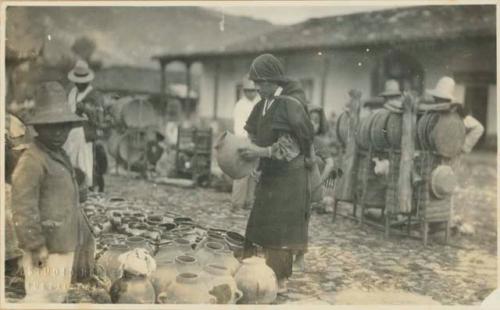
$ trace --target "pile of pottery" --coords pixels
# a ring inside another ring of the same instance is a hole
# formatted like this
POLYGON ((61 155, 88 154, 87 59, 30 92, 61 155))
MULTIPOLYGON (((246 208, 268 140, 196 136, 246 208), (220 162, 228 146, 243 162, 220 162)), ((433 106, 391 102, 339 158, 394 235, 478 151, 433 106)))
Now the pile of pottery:
POLYGON ((103 270, 113 285, 110 294, 114 303, 147 303, 192 304, 209 303, 224 304, 247 303, 269 304, 275 300, 277 295, 277 282, 273 271, 265 263, 263 258, 253 257, 242 260, 245 238, 236 232, 213 228, 205 228, 195 223, 191 218, 165 211, 161 212, 158 207, 145 204, 139 209, 136 204, 117 198, 90 201, 83 208, 98 240, 98 248, 100 252, 97 256, 97 263, 103 270), (124 271, 119 256, 137 249, 144 249, 146 253, 155 260, 156 270, 149 275, 135 275, 124 271))

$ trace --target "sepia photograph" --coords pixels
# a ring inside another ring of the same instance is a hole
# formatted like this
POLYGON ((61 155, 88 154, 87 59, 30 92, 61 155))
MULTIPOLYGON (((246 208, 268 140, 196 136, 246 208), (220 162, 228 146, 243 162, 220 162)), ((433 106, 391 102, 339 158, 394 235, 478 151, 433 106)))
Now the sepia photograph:
POLYGON ((44 2, 4 1, 1 12, 1 97, 2 141, 0 252, 0 308, 86 307, 119 305, 131 309, 144 305, 203 305, 362 306, 471 306, 483 309, 500 305, 498 282, 497 130, 497 2, 315 1, 172 1, 44 2))

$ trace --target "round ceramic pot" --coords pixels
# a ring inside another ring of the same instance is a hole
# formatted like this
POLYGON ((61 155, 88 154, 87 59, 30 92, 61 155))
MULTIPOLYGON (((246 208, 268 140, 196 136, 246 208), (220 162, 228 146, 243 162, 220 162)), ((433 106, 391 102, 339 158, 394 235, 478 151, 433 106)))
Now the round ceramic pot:
POLYGON ((176 228, 178 226, 174 223, 170 223, 166 222, 168 223, 163 223, 157 226, 163 232, 169 232, 176 228))
POLYGON ((223 245, 225 249, 229 249, 229 248, 224 238, 224 235, 220 234, 220 233, 209 230, 208 230, 205 237, 198 243, 196 249, 201 249, 206 243, 211 242, 215 242, 219 243, 223 245))
POLYGON ((114 303, 125 304, 153 304, 156 300, 155 290, 150 280, 145 275, 134 275, 124 271, 124 275, 113 283, 110 290, 111 301, 114 303))
POLYGON ((235 257, 239 259, 243 257, 244 244, 245 240, 244 237, 236 233, 232 232, 228 232, 225 237, 225 241, 229 249, 233 251, 235 257))
POLYGON ((214 262, 217 256, 217 252, 223 250, 224 248, 223 244, 216 242, 206 242, 202 248, 195 252, 195 254, 201 266, 214 262))
POLYGON ((191 273, 184 273, 177 275, 176 280, 168 288, 166 293, 161 293, 158 297, 158 303, 177 304, 215 304, 217 300, 213 295, 209 294, 206 283, 202 282, 197 274, 191 273))
POLYGON ((131 216, 132 216, 138 220, 142 222, 145 222, 146 220, 146 215, 145 215, 141 212, 132 212, 131 216))
POLYGON ((122 276, 121 262, 117 259, 120 255, 125 253, 131 249, 127 245, 117 244, 111 244, 108 249, 97 261, 97 264, 101 266, 112 283, 122 276))
POLYGON ((248 175, 255 170, 258 164, 258 159, 250 161, 243 159, 239 154, 238 148, 250 146, 251 144, 250 140, 245 137, 239 137, 225 130, 218 138, 215 145, 216 157, 217 162, 222 171, 233 179, 240 179, 248 175))
POLYGON ((111 223, 106 216, 98 215, 89 218, 89 220, 93 227, 93 231, 100 235, 101 234, 110 232, 112 227, 111 223))
POLYGON ((166 292, 169 285, 174 282, 178 273, 173 260, 159 260, 155 257, 156 262, 157 266, 156 270, 151 276, 151 281, 155 290, 157 297, 162 293, 166 292))
POLYGON ((134 222, 128 224, 129 229, 129 233, 133 236, 141 236, 145 234, 149 229, 149 227, 147 224, 140 222, 134 222))
POLYGON ((243 296, 239 302, 246 304, 269 304, 276 300, 278 288, 277 279, 273 270, 266 265, 265 259, 258 257, 252 257, 244 260, 241 266, 236 273, 235 278, 238 288, 243 292, 243 296))
POLYGON ((175 260, 176 257, 185 254, 192 254, 193 251, 188 240, 178 238, 171 241, 166 241, 160 244, 158 251, 154 259, 169 260, 175 260))
POLYGON ((218 251, 215 253, 215 257, 213 261, 215 265, 216 264, 224 266, 228 269, 231 275, 234 276, 239 268, 240 268, 241 263, 235 257, 232 251, 227 249, 222 249, 224 250, 218 251))
POLYGON ((200 265, 198 261, 195 256, 189 255, 180 255, 176 257, 175 258, 175 264, 177 271, 179 274, 184 273, 192 273, 199 274, 202 270, 200 265))
POLYGON ((152 245, 148 242, 148 240, 142 237, 138 236, 132 236, 127 238, 126 243, 128 247, 132 250, 136 248, 142 248, 147 250, 148 251, 150 255, 154 255, 155 251, 155 250, 152 245))
POLYGON ((163 216, 159 215, 149 215, 148 217, 147 215, 146 222, 151 226, 158 226, 163 223, 163 216))
POLYGON ((225 267, 220 265, 209 264, 204 267, 201 277, 206 281, 209 288, 209 293, 217 298, 217 304, 234 304, 242 298, 243 294, 237 287, 236 281, 234 279, 231 275, 229 270, 225 267))
POLYGON ((192 224, 193 222, 193 220, 191 218, 187 217, 178 217, 174 218, 174 223, 178 225, 184 224, 188 223, 186 224, 192 224))

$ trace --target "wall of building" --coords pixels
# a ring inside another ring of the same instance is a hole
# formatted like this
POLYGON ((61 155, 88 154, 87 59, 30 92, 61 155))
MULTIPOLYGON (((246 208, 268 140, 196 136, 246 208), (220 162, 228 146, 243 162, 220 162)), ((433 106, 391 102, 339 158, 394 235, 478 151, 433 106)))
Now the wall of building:
MULTIPOLYGON (((339 114, 349 99, 348 93, 350 89, 355 88, 362 91, 364 100, 372 96, 372 75, 378 63, 387 52, 387 48, 365 47, 329 51, 319 50, 297 54, 279 55, 284 61, 287 74, 294 79, 307 79, 312 81, 311 103, 318 105, 321 103, 321 86, 325 68, 327 68, 324 98, 324 107, 327 115, 333 112, 339 114)), ((422 66, 424 70, 424 89, 434 88, 440 77, 447 75, 452 77, 458 73, 469 72, 496 72, 496 43, 488 41, 472 42, 462 42, 432 44, 428 43, 408 45, 399 47, 402 51, 414 57, 422 66)), ((236 98, 236 86, 248 71, 252 58, 248 57, 219 58, 218 110, 217 117, 228 119, 232 118, 232 111, 236 98)), ((201 80, 199 112, 201 116, 212 117, 214 112, 214 91, 215 61, 206 61, 203 66, 203 72, 201 80)), ((488 99, 488 120, 486 126, 488 135, 496 135, 496 101, 495 84, 491 84, 488 99)), ((457 92, 461 91, 458 85, 457 92)))

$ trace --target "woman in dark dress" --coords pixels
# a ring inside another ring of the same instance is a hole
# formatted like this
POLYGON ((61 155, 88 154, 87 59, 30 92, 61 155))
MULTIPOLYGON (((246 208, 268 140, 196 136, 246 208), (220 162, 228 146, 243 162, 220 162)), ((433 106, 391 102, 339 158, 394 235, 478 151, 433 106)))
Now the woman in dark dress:
POLYGON ((254 144, 250 147, 240 149, 240 155, 245 159, 251 160, 260 157, 259 171, 260 176, 255 195, 255 201, 247 224, 246 237, 248 243, 246 256, 253 255, 250 244, 255 244, 263 248, 266 258, 266 262, 275 272, 281 292, 286 291, 286 281, 292 273, 293 254, 299 251, 305 251, 307 247, 311 192, 310 178, 312 141, 314 136, 313 127, 307 112, 304 93, 299 84, 284 77, 283 66, 277 58, 269 54, 265 54, 256 58, 251 65, 249 76, 255 83, 261 96, 262 100, 256 104, 247 121, 245 128, 254 144))

